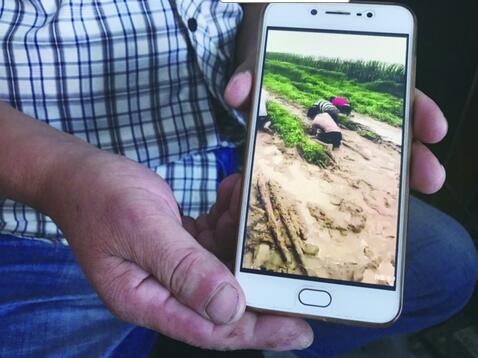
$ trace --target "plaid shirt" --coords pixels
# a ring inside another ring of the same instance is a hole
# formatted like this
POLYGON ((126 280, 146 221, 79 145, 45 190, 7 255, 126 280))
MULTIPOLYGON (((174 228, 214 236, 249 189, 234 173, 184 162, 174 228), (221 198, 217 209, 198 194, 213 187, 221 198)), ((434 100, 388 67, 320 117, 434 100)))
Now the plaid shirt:
MULTIPOLYGON (((214 151, 227 144, 221 140, 216 119, 220 109, 227 110, 222 96, 231 68, 237 26, 243 16, 239 4, 225 4, 212 0, 30 0, 0 0, 0 99, 21 111, 60 130, 74 135, 104 150, 124 155, 149 167, 168 181, 185 213, 194 216, 207 210, 215 200, 218 171, 214 151)), ((20 203, 0 198, 0 233, 39 238, 61 238, 62 234, 51 219, 20 203)))

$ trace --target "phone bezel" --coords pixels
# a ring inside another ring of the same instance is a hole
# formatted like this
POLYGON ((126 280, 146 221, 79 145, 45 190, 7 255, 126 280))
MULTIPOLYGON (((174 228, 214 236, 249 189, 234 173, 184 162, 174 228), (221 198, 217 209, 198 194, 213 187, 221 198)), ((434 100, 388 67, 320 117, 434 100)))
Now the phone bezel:
POLYGON ((271 4, 265 7, 259 37, 259 48, 256 69, 258 75, 254 85, 245 159, 245 175, 242 192, 242 206, 235 269, 235 274, 245 293, 248 307, 262 311, 286 313, 308 317, 373 326, 383 326, 394 322, 400 314, 402 305, 407 220, 409 189, 408 181, 410 157, 413 91, 415 83, 415 66, 416 22, 415 17, 410 10, 400 5, 363 3, 319 4, 271 4), (327 283, 291 278, 278 277, 241 271, 244 237, 250 181, 252 174, 252 156, 255 134, 251 129, 255 128, 260 89, 262 82, 262 69, 265 51, 265 39, 267 27, 282 27, 376 33, 408 34, 407 87, 405 104, 404 137, 402 165, 399 231, 397 247, 397 262, 395 290, 385 290, 381 288, 351 286, 338 283, 327 283), (332 295, 334 304, 324 308, 305 306, 298 303, 298 292, 304 288, 325 290, 332 295), (349 17, 338 15, 333 21, 325 16, 325 11, 365 12, 373 11, 375 15, 372 19, 366 18, 349 17), (310 14, 311 9, 318 9, 319 13, 315 16, 310 14), (316 24, 320 20, 320 27, 316 24))

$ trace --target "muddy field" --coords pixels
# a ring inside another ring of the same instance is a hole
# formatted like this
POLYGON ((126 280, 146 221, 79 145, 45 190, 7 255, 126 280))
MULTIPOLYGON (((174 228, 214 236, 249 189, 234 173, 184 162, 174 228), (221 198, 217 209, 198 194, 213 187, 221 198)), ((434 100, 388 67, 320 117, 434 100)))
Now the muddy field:
MULTIPOLYGON (((396 142, 397 129, 383 124, 372 123, 378 132, 383 128, 383 138, 396 136, 380 143, 375 143, 360 136, 356 132, 343 129, 344 140, 341 148, 332 152, 334 164, 325 169, 309 164, 302 159, 295 149, 285 147, 281 139, 273 133, 258 132, 251 196, 251 207, 247 229, 246 252, 244 266, 248 268, 367 283, 390 285, 394 284, 396 233, 399 187, 400 149, 396 142)), ((307 120, 302 110, 278 98, 273 98, 293 114, 307 120)), ((374 120, 359 116, 361 124, 374 120)))

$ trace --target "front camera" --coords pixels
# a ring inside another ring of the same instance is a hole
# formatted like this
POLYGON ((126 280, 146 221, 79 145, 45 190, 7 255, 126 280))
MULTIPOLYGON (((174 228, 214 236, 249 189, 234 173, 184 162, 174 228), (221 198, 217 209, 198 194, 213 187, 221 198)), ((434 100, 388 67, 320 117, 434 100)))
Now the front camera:
POLYGON ((372 18, 374 16, 373 12, 368 12, 366 16, 369 18, 372 18))
POLYGON ((314 16, 318 14, 318 11, 316 9, 312 9, 311 11, 311 15, 313 15, 314 16))

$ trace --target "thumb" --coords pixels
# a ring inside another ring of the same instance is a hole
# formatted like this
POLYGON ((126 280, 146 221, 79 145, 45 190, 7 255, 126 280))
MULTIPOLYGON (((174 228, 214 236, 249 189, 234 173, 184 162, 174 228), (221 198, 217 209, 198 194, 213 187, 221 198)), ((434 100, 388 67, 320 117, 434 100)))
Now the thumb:
POLYGON ((154 275, 158 280, 178 301, 191 308, 205 318, 217 324, 224 324, 233 322, 239 319, 245 311, 245 299, 242 291, 237 281, 228 268, 213 255, 202 247, 177 221, 166 218, 162 218, 158 224, 162 231, 156 235, 151 235, 151 239, 147 240, 146 245, 141 245, 144 264, 146 269, 154 275))
POLYGON ((247 111, 250 104, 250 97, 254 79, 253 72, 255 57, 249 56, 236 70, 225 89, 224 97, 227 104, 235 109, 240 110, 247 111))

